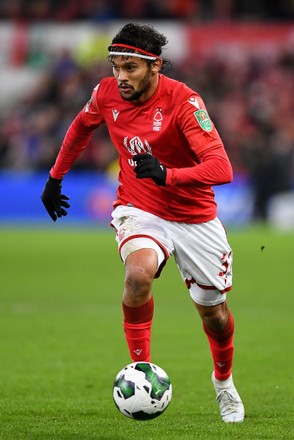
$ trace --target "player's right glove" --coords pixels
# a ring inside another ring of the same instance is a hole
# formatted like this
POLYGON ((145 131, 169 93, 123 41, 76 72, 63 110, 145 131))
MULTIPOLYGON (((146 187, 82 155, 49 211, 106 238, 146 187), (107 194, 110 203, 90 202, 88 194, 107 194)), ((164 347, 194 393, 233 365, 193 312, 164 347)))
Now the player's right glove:
POLYGON ((157 158, 149 154, 138 154, 133 156, 133 160, 137 163, 136 167, 134 169, 135 174, 136 172, 136 177, 140 179, 149 177, 153 179, 155 183, 159 186, 164 186, 166 183, 166 177, 167 173, 166 168, 157 158))
POLYGON ((47 180, 43 191, 41 197, 41 199, 46 209, 53 221, 56 221, 56 219, 67 215, 67 211, 63 208, 69 208, 70 204, 66 201, 70 199, 65 195, 61 194, 62 184, 62 179, 56 179, 52 178, 49 173, 49 176, 47 180))

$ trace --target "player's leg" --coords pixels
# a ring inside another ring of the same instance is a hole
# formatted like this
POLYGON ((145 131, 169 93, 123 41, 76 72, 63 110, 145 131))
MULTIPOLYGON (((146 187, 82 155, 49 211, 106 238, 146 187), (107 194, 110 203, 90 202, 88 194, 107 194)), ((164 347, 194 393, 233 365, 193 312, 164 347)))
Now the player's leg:
POLYGON ((124 319, 123 324, 125 335, 131 358, 134 361, 151 361, 150 348, 151 332, 154 306, 153 297, 151 291, 152 283, 158 267, 157 254, 153 249, 144 248, 139 250, 135 251, 128 255, 125 262, 125 282, 122 305, 124 319))
POLYGON ((228 310, 227 299, 225 301, 214 306, 204 306, 194 302, 202 320, 203 328, 208 338, 209 343, 214 365, 214 374, 217 380, 223 381, 227 379, 231 376, 232 371, 234 348, 233 344, 234 330, 234 321, 232 313, 228 310))
POLYGON ((197 225, 186 225, 181 228, 179 239, 176 227, 173 233, 176 244, 176 258, 182 275, 190 292, 191 297, 195 304, 202 320, 203 328, 207 336, 214 364, 213 381, 220 407, 222 419, 226 422, 239 422, 244 420, 244 407, 233 383, 232 376, 232 370, 234 350, 233 342, 234 332, 234 320, 227 303, 226 292, 230 290, 232 285, 232 251, 228 243, 224 229, 218 219, 214 219, 213 221, 197 225), (181 229, 186 228, 185 235, 181 229))
POLYGON ((232 374, 232 370, 234 349, 233 341, 234 333, 234 319, 228 307, 227 300, 220 304, 213 306, 205 306, 194 303, 202 319, 203 327, 208 339, 214 364, 214 370, 212 376, 212 380, 216 393, 216 398, 219 403, 221 416, 224 422, 228 423, 233 422, 243 422, 245 414, 243 403, 234 385, 232 374))
POLYGON ((125 265, 125 279, 122 305, 123 311, 123 323, 125 335, 131 358, 134 361, 150 361, 150 344, 153 313, 154 306, 151 290, 153 279, 158 277, 165 262, 171 252, 166 249, 168 245, 164 228, 160 226, 162 220, 153 215, 133 207, 126 207, 120 206, 112 213, 113 219, 112 224, 115 228, 117 232, 116 237, 121 258, 125 265))
POLYGON ((123 303, 127 306, 133 308, 137 308, 144 305, 147 301, 151 299, 151 287, 158 268, 158 259, 156 251, 150 248, 142 248, 130 253, 125 260, 125 278, 124 283, 125 283, 123 295, 123 303))

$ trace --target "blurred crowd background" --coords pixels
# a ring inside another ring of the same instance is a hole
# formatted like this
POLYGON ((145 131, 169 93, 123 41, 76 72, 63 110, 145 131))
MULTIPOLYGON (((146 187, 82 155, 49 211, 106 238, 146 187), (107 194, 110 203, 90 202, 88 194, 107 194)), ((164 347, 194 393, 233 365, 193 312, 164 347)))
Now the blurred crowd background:
POLYGON ((279 19, 288 20, 294 17, 294 8, 292 0, 280 0, 279 2, 272 0, 162 0, 82 0, 65 0, 61 2, 57 0, 1 0, 0 9, 0 18, 5 19, 38 20, 54 20, 62 22, 76 20, 87 20, 96 21, 120 19, 124 20, 135 19, 183 19, 191 21, 200 20, 239 19, 246 20, 279 19))
MULTIPOLYGON (((101 78, 112 74, 107 58, 107 47, 114 33, 125 23, 131 21, 144 21, 168 29, 179 43, 167 53, 173 63, 166 74, 184 82, 202 95, 211 117, 217 126, 233 164, 235 174, 245 180, 253 192, 253 218, 267 221, 269 201, 273 195, 293 192, 294 173, 294 2, 290 0, 271 1, 195 0, 82 0, 55 1, 51 0, 0 0, 0 56, 2 95, 0 106, 0 172, 20 172, 49 171, 69 124, 89 99, 93 88, 101 78), (84 35, 90 29, 89 38, 81 38, 80 43, 69 41, 72 35, 84 35), (30 81, 23 81, 29 75, 30 81)), ((109 172, 116 160, 116 153, 110 142, 106 128, 100 126, 74 169, 84 171, 109 172)))

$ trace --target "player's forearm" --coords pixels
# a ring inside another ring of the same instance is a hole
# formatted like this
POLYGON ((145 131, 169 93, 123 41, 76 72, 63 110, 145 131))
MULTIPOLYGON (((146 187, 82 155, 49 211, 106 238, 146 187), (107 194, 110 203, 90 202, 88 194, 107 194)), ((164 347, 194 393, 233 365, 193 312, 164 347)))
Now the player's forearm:
POLYGON ((55 163, 51 169, 50 174, 53 178, 60 179, 67 173, 86 147, 92 135, 94 128, 85 124, 82 112, 75 119, 69 128, 63 141, 62 146, 57 156, 55 163))
POLYGON ((167 169, 166 186, 190 185, 207 185, 211 186, 229 183, 233 180, 233 173, 231 163, 225 154, 214 154, 207 155, 204 161, 192 167, 182 168, 175 168, 167 169))

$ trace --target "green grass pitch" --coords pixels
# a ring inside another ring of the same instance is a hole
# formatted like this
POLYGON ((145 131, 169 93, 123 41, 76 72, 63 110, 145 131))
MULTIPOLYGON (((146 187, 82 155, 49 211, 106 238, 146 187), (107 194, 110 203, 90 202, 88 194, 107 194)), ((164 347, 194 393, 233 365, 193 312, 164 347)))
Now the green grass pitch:
POLYGON ((49 230, 5 229, 0 230, 0 435, 1 440, 125 440, 260 439, 294 439, 294 318, 293 262, 294 252, 294 235, 276 232, 268 228, 259 228, 229 232, 229 240, 234 250, 234 289, 227 297, 236 320, 234 379, 246 407, 246 419, 243 424, 227 425, 220 420, 219 411, 211 381, 212 363, 206 339, 198 316, 172 259, 168 263, 160 279, 154 282, 155 310, 152 345, 153 361, 167 371, 173 383, 173 399, 170 406, 162 416, 152 421, 142 422, 131 420, 119 413, 112 400, 112 386, 115 375, 123 366, 130 362, 122 331, 121 298, 123 283, 123 267, 118 256, 113 232, 90 229, 66 229, 56 227, 49 230))

